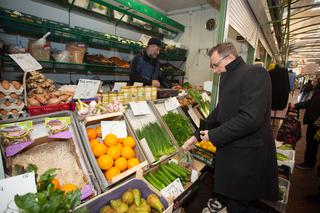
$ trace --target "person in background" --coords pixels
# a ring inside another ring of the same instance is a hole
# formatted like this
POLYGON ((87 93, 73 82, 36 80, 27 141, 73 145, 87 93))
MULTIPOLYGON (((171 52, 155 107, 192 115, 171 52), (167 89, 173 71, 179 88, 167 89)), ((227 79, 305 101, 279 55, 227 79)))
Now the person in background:
POLYGON ((298 102, 306 102, 308 98, 309 94, 313 89, 312 80, 308 80, 308 82, 303 86, 301 90, 301 94, 299 95, 298 102))
POLYGON ((190 150, 193 144, 201 140, 210 140, 217 148, 215 164, 214 192, 222 196, 223 201, 227 206, 228 213, 247 213, 256 212, 254 206, 254 202, 261 199, 277 201, 278 197, 278 176, 275 144, 272 132, 270 119, 271 105, 271 83, 269 74, 264 68, 253 65, 247 65, 238 54, 235 47, 232 43, 222 43, 212 48, 209 52, 212 73, 221 74, 219 88, 219 97, 218 104, 205 121, 209 123, 220 123, 215 128, 196 131, 194 136, 187 140, 183 146, 183 150, 190 150))
POLYGON ((131 63, 130 83, 131 85, 135 82, 139 82, 150 86, 170 88, 171 87, 171 83, 166 77, 161 74, 160 67, 160 63, 158 58, 162 44, 161 40, 157 38, 150 38, 146 49, 136 55, 133 59, 131 63))
MULTIPOLYGON (((304 115, 303 124, 307 124, 306 139, 306 148, 304 156, 304 162, 297 164, 296 163, 296 168, 303 169, 313 169, 316 163, 317 152, 318 152, 319 139, 316 139, 315 136, 317 132, 320 128, 314 124, 319 119, 320 115, 320 81, 317 86, 315 86, 313 95, 309 101, 302 102, 295 104, 295 108, 297 109, 301 109, 305 108, 306 110, 304 115)), ((311 84, 311 80, 309 80, 308 83, 311 84)))
POLYGON ((295 88, 296 73, 295 73, 291 70, 289 70, 289 75, 288 73, 289 77, 290 91, 293 96, 295 88))

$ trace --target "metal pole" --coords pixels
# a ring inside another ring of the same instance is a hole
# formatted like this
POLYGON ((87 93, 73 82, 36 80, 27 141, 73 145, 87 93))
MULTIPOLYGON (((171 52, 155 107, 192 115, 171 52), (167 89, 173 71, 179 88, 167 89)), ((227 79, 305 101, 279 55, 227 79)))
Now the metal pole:
POLYGON ((286 52, 284 64, 287 64, 289 53, 289 43, 290 27, 290 20, 291 4, 291 0, 288 0, 288 5, 287 20, 287 30, 286 45, 286 52))

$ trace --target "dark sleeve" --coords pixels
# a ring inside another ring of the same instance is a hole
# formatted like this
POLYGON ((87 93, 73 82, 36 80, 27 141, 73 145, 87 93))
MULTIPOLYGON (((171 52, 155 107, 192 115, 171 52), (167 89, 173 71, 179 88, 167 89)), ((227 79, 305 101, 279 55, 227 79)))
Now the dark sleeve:
POLYGON ((304 102, 296 103, 294 107, 297 109, 304 109, 308 107, 306 106, 308 106, 310 101, 306 101, 304 102))
POLYGON ((145 85, 152 85, 152 80, 147 79, 141 76, 139 71, 138 66, 139 57, 142 57, 140 56, 135 56, 131 63, 131 65, 130 70, 131 68, 130 77, 130 83, 133 84, 135 82, 140 82, 144 84, 145 85))
POLYGON ((211 112, 205 120, 200 120, 200 127, 194 132, 194 136, 196 137, 198 141, 201 141, 200 135, 200 131, 203 130, 209 130, 217 127, 221 125, 220 124, 218 121, 217 117, 219 105, 217 105, 215 109, 212 111, 211 112))
POLYGON ((171 88, 172 86, 171 82, 165 77, 167 76, 162 75, 160 68, 160 62, 157 63, 159 63, 158 65, 159 69, 157 70, 158 74, 158 80, 160 83, 162 87, 167 88, 171 88))
POLYGON ((267 106, 271 99, 271 87, 270 78, 267 72, 262 68, 256 66, 254 70, 247 71, 245 76, 241 79, 241 96, 239 109, 237 114, 229 120, 225 122, 218 127, 209 131, 209 137, 211 142, 212 140, 217 147, 221 147, 226 145, 234 141, 252 133, 256 131, 261 125, 265 117, 271 115, 266 115, 267 106))

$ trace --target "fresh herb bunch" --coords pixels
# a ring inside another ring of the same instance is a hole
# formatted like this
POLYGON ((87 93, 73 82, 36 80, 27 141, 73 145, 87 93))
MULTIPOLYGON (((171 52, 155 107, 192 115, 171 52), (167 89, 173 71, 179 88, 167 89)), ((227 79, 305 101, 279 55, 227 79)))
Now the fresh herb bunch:
POLYGON ((155 123, 150 123, 142 128, 136 131, 139 139, 145 138, 151 151, 154 156, 157 161, 161 156, 168 155, 174 152, 175 150, 168 137, 164 131, 161 128, 158 123, 154 122, 155 123))
POLYGON ((179 146, 182 146, 186 140, 190 138, 193 134, 191 127, 189 125, 189 120, 182 115, 177 113, 172 112, 168 112, 167 114, 163 116, 164 120, 173 134, 178 143, 179 146))
POLYGON ((210 102, 203 100, 203 99, 200 92, 194 89, 189 89, 188 92, 194 99, 199 105, 199 108, 201 112, 202 112, 205 117, 206 118, 210 113, 210 102))
MULTIPOLYGON (((50 169, 43 173, 40 177, 37 183, 37 193, 28 193, 24 195, 15 195, 14 200, 18 208, 22 210, 26 213, 59 213, 68 212, 75 207, 80 204, 81 198, 81 193, 79 189, 74 191, 65 193, 64 191, 58 190, 60 189, 55 190, 52 181, 55 178, 57 169, 50 169)), ((36 173, 38 169, 35 165, 30 164, 25 171, 28 172, 34 171, 36 173)), ((87 212, 87 210, 80 209, 83 212, 87 212)))

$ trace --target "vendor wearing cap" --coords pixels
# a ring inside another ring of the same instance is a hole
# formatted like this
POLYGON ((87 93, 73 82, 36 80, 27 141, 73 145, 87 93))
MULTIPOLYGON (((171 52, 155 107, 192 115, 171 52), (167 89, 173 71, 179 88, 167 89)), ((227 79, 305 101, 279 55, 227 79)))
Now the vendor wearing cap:
POLYGON ((166 88, 170 88, 171 84, 169 80, 164 76, 162 76, 160 69, 160 63, 158 58, 160 51, 161 45, 161 41, 157 38, 151 38, 148 43, 147 48, 135 56, 132 61, 131 64, 130 83, 132 84, 135 82, 140 82, 146 85, 159 87, 161 86, 166 88))

